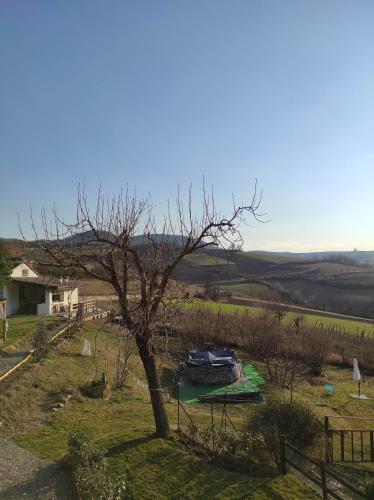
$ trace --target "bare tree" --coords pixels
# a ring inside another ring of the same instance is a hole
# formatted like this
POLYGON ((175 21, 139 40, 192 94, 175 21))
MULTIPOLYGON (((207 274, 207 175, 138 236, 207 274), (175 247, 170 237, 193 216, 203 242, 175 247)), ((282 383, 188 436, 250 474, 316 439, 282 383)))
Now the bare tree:
POLYGON ((44 264, 63 270, 77 270, 111 285, 117 297, 119 309, 126 327, 134 336, 147 378, 152 405, 157 435, 166 437, 169 433, 169 424, 162 396, 162 389, 156 363, 154 325, 161 310, 170 304, 172 297, 168 292, 173 273, 184 257, 198 250, 213 245, 225 248, 243 242, 238 227, 249 216, 261 221, 259 210, 261 199, 255 184, 254 193, 249 204, 234 205, 228 217, 217 210, 213 193, 207 193, 204 186, 202 192, 202 207, 198 215, 194 214, 190 187, 187 203, 184 205, 178 189, 174 210, 169 203, 165 214, 161 219, 154 216, 154 208, 150 197, 139 200, 127 190, 112 198, 103 197, 100 189, 96 202, 96 208, 91 211, 84 186, 78 188, 76 220, 69 225, 59 215, 57 209, 53 209, 49 215, 43 210, 41 216, 43 230, 41 239, 32 216, 32 226, 37 240, 48 259, 44 264))
POLYGON ((115 333, 116 341, 116 348, 117 350, 116 354, 115 369, 115 379, 116 387, 122 389, 126 384, 128 378, 129 372, 129 366, 130 358, 132 353, 131 348, 131 338, 126 329, 119 327, 115 333))

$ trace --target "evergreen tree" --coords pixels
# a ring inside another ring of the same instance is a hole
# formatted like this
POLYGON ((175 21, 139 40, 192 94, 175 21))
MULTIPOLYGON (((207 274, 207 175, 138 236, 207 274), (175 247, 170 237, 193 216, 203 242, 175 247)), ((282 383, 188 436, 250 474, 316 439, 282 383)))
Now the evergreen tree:
POLYGON ((8 252, 4 246, 0 244, 0 286, 8 284, 10 280, 10 277, 12 269, 12 264, 9 253, 8 252))

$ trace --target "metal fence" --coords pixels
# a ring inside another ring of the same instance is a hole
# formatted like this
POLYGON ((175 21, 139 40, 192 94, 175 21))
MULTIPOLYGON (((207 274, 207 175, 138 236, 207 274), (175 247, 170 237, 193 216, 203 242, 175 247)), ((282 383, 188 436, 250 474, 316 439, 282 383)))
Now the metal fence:
POLYGON ((204 403, 204 407, 209 408, 209 413, 202 417, 200 413, 199 421, 193 412, 189 411, 184 403, 180 400, 179 389, 179 384, 176 389, 177 389, 177 430, 180 431, 184 429, 186 423, 197 428, 212 426, 215 426, 221 430, 227 431, 228 429, 238 434, 238 430, 228 412, 227 406, 224 402, 223 404, 204 403))

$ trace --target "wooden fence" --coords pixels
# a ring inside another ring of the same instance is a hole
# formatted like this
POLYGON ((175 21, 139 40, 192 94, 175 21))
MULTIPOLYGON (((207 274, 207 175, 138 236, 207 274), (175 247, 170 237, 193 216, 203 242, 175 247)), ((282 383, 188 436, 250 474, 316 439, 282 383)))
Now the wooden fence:
POLYGON ((326 462, 331 464, 335 462, 357 462, 361 463, 368 462, 374 462, 374 417, 340 417, 342 416, 333 417, 325 416, 325 440, 326 462), (351 424, 349 428, 343 428, 342 426, 336 427, 331 426, 331 419, 347 420, 351 424), (353 428, 354 424, 358 424, 359 428, 353 428), (365 424, 372 428, 363 428, 365 424))
POLYGON ((72 311, 76 312, 80 305, 83 309, 83 313, 85 314, 96 309, 96 303, 95 299, 83 299, 85 300, 81 300, 77 303, 72 304, 72 311))
MULTIPOLYGON (((34 349, 32 349, 12 366, 2 373, 0 373, 0 382, 5 380, 13 373, 23 365, 31 359, 34 349)), ((68 330, 72 328, 76 325, 76 321, 73 320, 54 333, 48 340, 48 343, 51 343, 61 336, 64 333, 68 330)), ((85 322, 89 321, 103 318, 109 316, 110 312, 106 310, 100 311, 89 313, 81 319, 85 322)))
POLYGON ((5 341, 7 336, 7 316, 6 318, 7 312, 7 303, 6 299, 0 299, 0 317, 2 325, 1 330, 2 336, 2 340, 5 341))
POLYGON ((286 441, 285 436, 280 436, 280 451, 281 473, 286 474, 289 466, 293 467, 305 477, 314 483, 321 491, 323 500, 328 500, 330 497, 339 500, 345 500, 348 494, 354 494, 356 498, 368 499, 369 497, 363 492, 344 478, 334 472, 323 462, 308 456, 286 441))

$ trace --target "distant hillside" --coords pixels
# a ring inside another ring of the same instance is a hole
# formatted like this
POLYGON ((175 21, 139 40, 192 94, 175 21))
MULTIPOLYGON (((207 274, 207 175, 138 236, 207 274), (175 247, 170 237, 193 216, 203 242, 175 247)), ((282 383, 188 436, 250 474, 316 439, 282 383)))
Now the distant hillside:
MULTIPOLYGON (((319 309, 327 309, 345 314, 374 318, 374 266, 374 252, 310 252, 306 253, 249 251, 227 251, 215 248, 207 248, 194 253, 183 260, 174 273, 174 278, 191 285, 202 285, 209 283, 224 285, 225 289, 234 293, 246 293, 252 296, 260 294, 263 299, 267 293, 271 299, 278 299, 289 303, 302 305, 319 309)), ((35 241, 25 244, 22 240, 1 238, 0 240, 9 250, 12 256, 24 256, 35 259, 35 241)), ((90 246, 94 240, 90 231, 65 239, 65 244, 70 245, 78 244, 90 246)), ((156 234, 151 236, 157 242, 163 241, 165 245, 178 246, 184 243, 184 237, 180 236, 156 234)), ((140 246, 144 243, 144 236, 134 236, 135 243, 140 246)), ((114 237, 109 233, 104 233, 109 240, 114 237)))
POLYGON ((295 253, 297 252, 278 252, 256 251, 250 253, 261 255, 265 258, 270 257, 279 258, 277 257, 282 257, 290 259, 305 260, 327 260, 338 257, 342 258, 346 258, 361 264, 365 264, 374 265, 374 251, 335 251, 313 252, 295 253))
MULTIPOLYGON (((62 244, 71 246, 76 245, 96 245, 97 241, 93 231, 89 230, 84 232, 67 237, 61 240, 62 244)), ((187 238, 181 235, 159 234, 151 234, 147 237, 158 244, 162 243, 166 245, 175 246, 182 246, 187 238)), ((146 237, 143 235, 137 235, 133 237, 133 241, 136 246, 143 246, 146 242, 146 237)), ((113 242, 115 235, 107 231, 99 231, 99 237, 105 239, 113 242)))
MULTIPOLYGON (((98 244, 92 230, 83 232, 65 237, 60 240, 61 243, 67 245, 93 245, 98 244)), ((150 234, 148 237, 157 243, 164 243, 165 245, 182 246, 187 238, 181 235, 161 234, 150 234)), ((20 239, 4 238, 0 238, 0 243, 7 247, 17 246, 19 247, 25 245, 24 241, 20 239)), ((140 246, 145 243, 145 239, 144 235, 138 235, 133 238, 135 245, 140 246)), ((114 240, 114 235, 107 231, 100 231, 100 237, 104 238, 110 241, 114 240)), ((36 242, 27 242, 26 245, 32 245, 36 242)))
POLYGON ((227 252, 217 249, 196 252, 192 258, 184 260, 175 273, 176 279, 191 284, 215 283, 234 293, 239 293, 266 298, 267 293, 271 299, 277 298, 285 302, 321 309, 326 309, 345 314, 374 318, 374 267, 363 267, 361 263, 347 257, 340 259, 326 252, 317 253, 320 258, 311 258, 313 254, 302 254, 262 252, 227 252))
POLYGON ((0 238, 0 244, 4 246, 8 251, 12 257, 17 257, 22 255, 25 250, 25 243, 24 241, 20 239, 10 238, 0 238))

